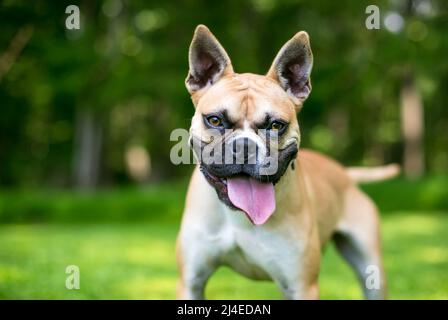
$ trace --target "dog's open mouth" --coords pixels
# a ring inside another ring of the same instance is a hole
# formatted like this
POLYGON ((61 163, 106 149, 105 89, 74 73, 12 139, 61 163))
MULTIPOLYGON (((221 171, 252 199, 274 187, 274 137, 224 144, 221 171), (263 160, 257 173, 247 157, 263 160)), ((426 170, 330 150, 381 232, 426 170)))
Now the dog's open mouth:
MULTIPOLYGON (((278 151, 276 161, 278 165, 274 166, 270 157, 266 158, 270 161, 259 164, 233 164, 229 165, 217 164, 210 164, 200 163, 200 169, 211 186, 213 186, 220 200, 229 207, 236 210, 242 210, 253 224, 258 225, 264 224, 274 212, 276 206, 274 186, 281 178, 288 168, 292 160, 297 156, 298 146, 294 141, 278 151), (274 173, 272 169, 276 169, 274 173)), ((200 148, 197 152, 202 152, 200 148)), ((193 144, 193 150, 196 150, 193 144)))
POLYGON ((275 197, 274 184, 271 182, 262 182, 246 174, 241 174, 225 178, 216 177, 206 170, 202 170, 202 171, 207 179, 215 188, 220 199, 232 208, 242 210, 253 224, 258 225, 264 224, 275 211, 275 197))

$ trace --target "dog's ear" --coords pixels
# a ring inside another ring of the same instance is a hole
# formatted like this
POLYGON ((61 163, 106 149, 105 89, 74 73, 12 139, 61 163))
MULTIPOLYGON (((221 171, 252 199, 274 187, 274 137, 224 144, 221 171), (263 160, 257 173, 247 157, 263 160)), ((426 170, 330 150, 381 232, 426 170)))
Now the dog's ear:
POLYGON ((226 52, 219 42, 206 26, 202 25, 198 25, 195 31, 189 50, 189 72, 185 82, 188 90, 190 94, 207 87, 219 80, 225 74, 233 73, 231 62, 226 52))
POLYGON ((274 60, 270 69, 267 74, 267 76, 277 81, 280 85, 292 98, 299 110, 302 104, 311 92, 311 83, 310 78, 313 62, 313 57, 310 45, 309 37, 307 33, 303 31, 299 32, 282 47, 274 60))

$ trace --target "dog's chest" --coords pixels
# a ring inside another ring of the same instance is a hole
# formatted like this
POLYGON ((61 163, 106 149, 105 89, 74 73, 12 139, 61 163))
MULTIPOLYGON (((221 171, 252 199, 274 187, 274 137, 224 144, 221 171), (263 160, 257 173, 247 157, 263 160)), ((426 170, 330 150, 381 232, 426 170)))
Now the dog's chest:
POLYGON ((221 226, 218 239, 221 239, 215 243, 220 254, 219 258, 223 264, 228 265, 236 271, 252 279, 268 279, 277 278, 283 274, 288 273, 295 273, 297 265, 299 253, 299 243, 284 233, 267 226, 254 226, 247 222, 247 218, 240 212, 231 211, 226 213, 231 217, 221 226))

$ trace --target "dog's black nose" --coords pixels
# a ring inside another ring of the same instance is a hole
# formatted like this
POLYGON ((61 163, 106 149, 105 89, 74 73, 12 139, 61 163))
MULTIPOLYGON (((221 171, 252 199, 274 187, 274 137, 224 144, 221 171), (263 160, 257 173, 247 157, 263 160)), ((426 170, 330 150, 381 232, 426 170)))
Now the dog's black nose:
POLYGON ((238 138, 234 140, 232 148, 233 156, 235 163, 240 164, 256 164, 257 147, 257 143, 252 140, 246 137, 243 138, 238 138))

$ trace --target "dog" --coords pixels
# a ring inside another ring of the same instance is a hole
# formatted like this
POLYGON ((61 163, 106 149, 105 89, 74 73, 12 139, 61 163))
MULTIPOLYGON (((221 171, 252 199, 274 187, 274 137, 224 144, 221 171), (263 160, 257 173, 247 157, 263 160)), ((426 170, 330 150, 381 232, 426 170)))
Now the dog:
POLYGON ((229 163, 199 161, 190 180, 182 222, 176 245, 178 267, 180 271, 177 293, 178 299, 203 299, 206 282, 218 267, 224 265, 249 278, 257 280, 272 280, 277 284, 285 299, 319 299, 318 278, 323 247, 332 239, 341 254, 353 268, 362 284, 364 294, 367 299, 384 299, 386 295, 386 283, 380 250, 379 223, 377 210, 373 202, 358 188, 357 183, 388 179, 398 174, 399 167, 395 165, 371 168, 345 168, 333 160, 313 151, 299 149, 300 135, 297 114, 311 91, 310 73, 314 62, 308 34, 303 31, 297 33, 281 48, 266 75, 235 73, 228 55, 222 46, 206 26, 200 25, 196 28, 189 50, 189 72, 185 82, 195 108, 190 129, 190 142, 196 155, 208 147, 223 147, 231 153, 242 153, 245 161, 252 156, 253 163, 229 163), (371 265, 378 271, 378 285, 368 289, 365 284, 369 274, 366 270, 371 265), (273 170, 264 170, 266 159, 274 152, 277 156, 277 163, 273 170), (276 136, 277 144, 273 147, 268 145, 269 138, 259 136, 258 130, 264 130, 270 138, 276 136), (222 138, 216 138, 210 131, 222 133, 222 138), (251 144, 256 152, 249 152, 251 144))

